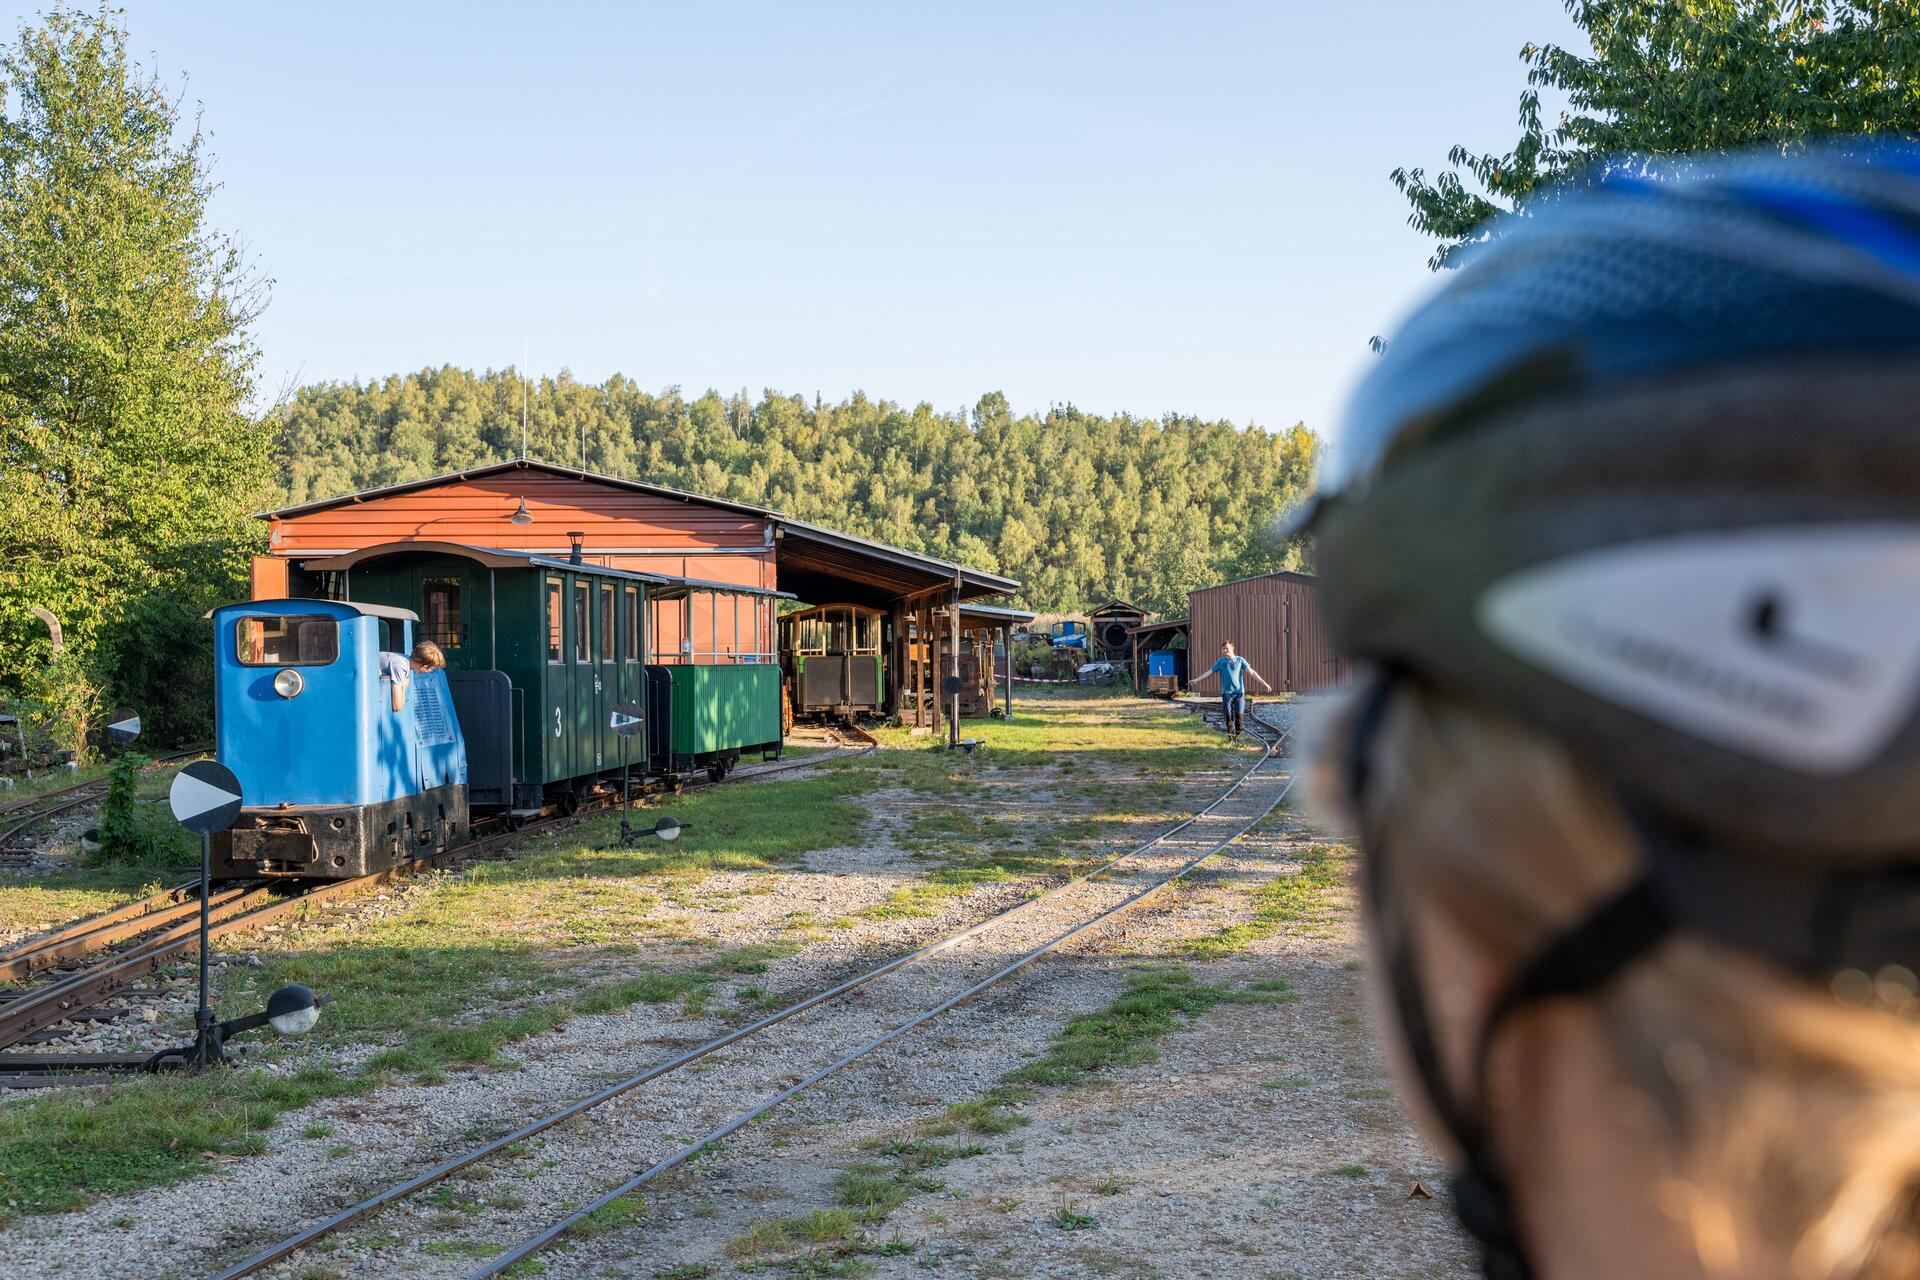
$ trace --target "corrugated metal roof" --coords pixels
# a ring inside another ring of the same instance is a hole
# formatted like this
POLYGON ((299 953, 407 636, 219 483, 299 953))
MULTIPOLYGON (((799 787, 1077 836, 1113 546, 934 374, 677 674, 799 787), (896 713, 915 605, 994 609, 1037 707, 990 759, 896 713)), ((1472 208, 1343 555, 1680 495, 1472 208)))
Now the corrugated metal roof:
POLYGON ((1285 581, 1311 586, 1317 581, 1313 575, 1290 571, 1277 571, 1268 574, 1252 575, 1201 588, 1196 588, 1189 592, 1189 596, 1210 591, 1214 591, 1247 583, 1266 580, 1285 581))
POLYGON ((1008 607, 982 605, 963 603, 960 609, 961 618, 963 622, 971 615, 989 619, 1020 623, 1030 622, 1037 616, 1035 612, 1008 607))

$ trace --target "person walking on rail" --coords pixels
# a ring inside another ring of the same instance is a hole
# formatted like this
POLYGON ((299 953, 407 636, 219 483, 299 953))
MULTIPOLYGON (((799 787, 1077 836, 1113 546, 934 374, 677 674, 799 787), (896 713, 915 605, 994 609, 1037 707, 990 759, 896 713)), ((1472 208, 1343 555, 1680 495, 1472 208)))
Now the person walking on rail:
POLYGON ((1240 736, 1244 729, 1244 713, 1246 702, 1245 676, 1251 675, 1265 692, 1272 692, 1272 687, 1245 658, 1238 656, 1232 642, 1221 645, 1221 656, 1203 673, 1192 681, 1193 687, 1208 679, 1219 679, 1224 728, 1230 736, 1240 736))
POLYGON ((379 659, 380 678, 390 683, 391 710, 397 714, 403 709, 409 684, 414 673, 424 673, 446 667, 444 653, 437 644, 430 641, 421 641, 414 646, 409 656, 393 652, 381 652, 379 659))
POLYGON ((1309 517, 1331 638, 1371 669, 1331 720, 1316 755, 1323 792, 1361 838, 1368 931, 1402 1087, 1454 1163, 1453 1205, 1495 1279, 1883 1280, 1920 1274, 1920 421, 1920 146, 1853 140, 1800 153, 1616 165, 1504 222, 1396 336, 1354 397, 1309 517))

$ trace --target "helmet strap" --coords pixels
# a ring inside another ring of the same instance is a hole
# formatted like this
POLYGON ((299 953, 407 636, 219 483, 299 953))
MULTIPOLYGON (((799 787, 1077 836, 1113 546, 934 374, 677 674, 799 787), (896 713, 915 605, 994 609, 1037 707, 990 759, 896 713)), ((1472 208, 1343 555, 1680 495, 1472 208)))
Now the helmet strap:
MULTIPOLYGON (((1416 958, 1405 931, 1386 927, 1387 862, 1376 846, 1365 857, 1363 890, 1382 939, 1389 993, 1408 1055, 1427 1102, 1463 1157, 1451 1180, 1455 1216, 1480 1245, 1482 1272, 1490 1280, 1529 1280, 1534 1275, 1521 1240, 1508 1181, 1499 1166, 1488 1130, 1485 1102, 1486 1067, 1495 1036, 1510 1013, 1536 1001, 1593 993, 1645 955, 1670 933, 1674 924, 1649 877, 1642 876, 1550 940, 1516 973, 1490 1007, 1476 1041, 1472 1089, 1479 1096, 1470 1108, 1447 1084, 1416 958)), ((1390 699, 1394 677, 1388 672, 1363 693, 1350 746, 1348 785, 1357 810, 1364 814, 1361 796, 1368 777, 1368 752, 1390 699)))

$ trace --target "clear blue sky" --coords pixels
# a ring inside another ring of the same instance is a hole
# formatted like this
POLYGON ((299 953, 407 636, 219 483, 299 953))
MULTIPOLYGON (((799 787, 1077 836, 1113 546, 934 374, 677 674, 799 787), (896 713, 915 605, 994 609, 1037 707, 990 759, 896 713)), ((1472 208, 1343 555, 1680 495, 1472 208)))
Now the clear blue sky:
MULTIPOLYGON (((956 409, 997 388, 1021 411, 1069 401, 1095 411, 1184 412, 1280 427, 1299 420, 1327 432, 1375 334, 1431 284, 1427 254, 1386 174, 1397 163, 1440 166, 1451 143, 1504 148, 1513 142, 1523 42, 1572 36, 1559 0, 1345 3, 966 3, 292 4, 128 0, 132 49, 202 104, 217 161, 216 223, 242 233, 276 288, 259 330, 266 383, 364 378, 441 364, 528 366, 594 382, 617 370, 648 387, 871 395, 956 409)), ((4 0, 17 19, 40 6, 4 0)))

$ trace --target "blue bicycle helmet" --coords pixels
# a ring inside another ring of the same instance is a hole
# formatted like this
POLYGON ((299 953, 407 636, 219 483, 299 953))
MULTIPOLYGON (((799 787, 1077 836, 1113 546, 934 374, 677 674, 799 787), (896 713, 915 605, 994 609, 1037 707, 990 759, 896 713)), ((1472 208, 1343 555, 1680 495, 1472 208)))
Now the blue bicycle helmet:
MULTIPOLYGON (((1453 1202, 1494 1280, 1527 1280, 1533 1273, 1503 1165, 1486 1129, 1485 1060, 1506 1017, 1535 1001, 1596 993, 1677 930, 1693 931, 1821 982, 1846 969, 1920 971, 1920 149, 1854 141, 1794 156, 1715 158, 1668 166, 1618 164, 1511 217, 1405 325, 1355 397, 1312 516, 1326 617, 1336 643, 1379 669, 1356 714, 1347 775, 1355 796, 1366 793, 1370 741, 1399 679, 1416 679, 1463 693, 1552 735, 1613 785, 1645 851, 1639 875, 1542 945, 1506 981, 1479 1027, 1474 1085, 1463 1094, 1448 1086, 1421 968, 1401 929, 1377 933, 1402 1040, 1429 1102, 1460 1150, 1453 1202)), ((1390 867, 1363 831, 1366 892, 1377 924, 1393 919, 1390 867)))
POLYGON ((1920 148, 1856 141, 1797 155, 1698 160, 1682 165, 1618 164, 1511 217, 1402 328, 1357 393, 1331 454, 1312 522, 1329 626, 1344 650, 1468 692, 1560 738, 1654 813, 1748 847, 1867 864, 1920 861, 1920 148))

